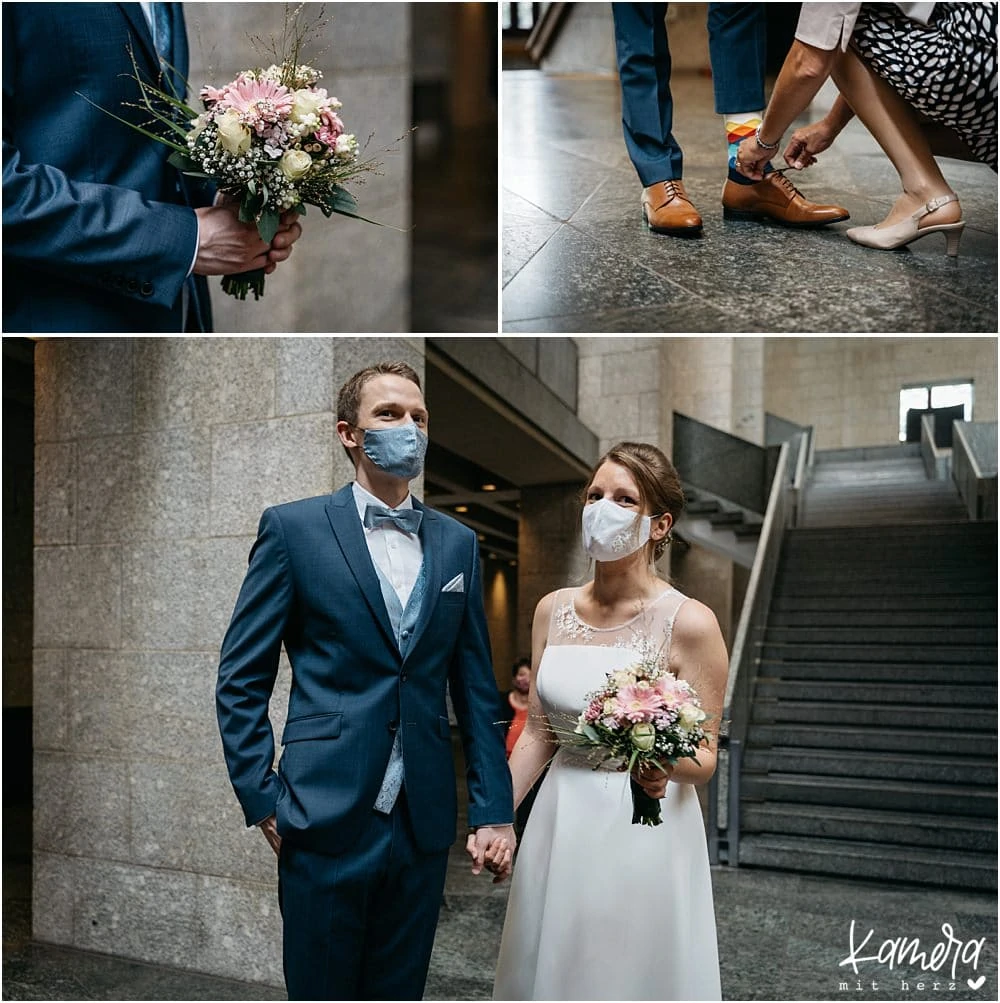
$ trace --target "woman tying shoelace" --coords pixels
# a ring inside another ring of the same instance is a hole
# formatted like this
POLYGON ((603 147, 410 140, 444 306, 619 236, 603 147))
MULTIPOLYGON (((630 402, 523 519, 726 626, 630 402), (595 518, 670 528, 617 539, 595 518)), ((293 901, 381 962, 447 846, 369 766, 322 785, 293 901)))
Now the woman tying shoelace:
POLYGON ((795 41, 781 70, 758 131, 741 143, 737 155, 737 171, 757 180, 792 122, 804 112, 824 82, 831 76, 841 92, 828 114, 818 122, 794 131, 783 156, 794 169, 810 167, 856 114, 888 156, 899 175, 903 191, 887 217, 876 225, 853 227, 845 231, 852 241, 875 249, 895 249, 933 232, 945 235, 947 255, 956 257, 965 223, 958 198, 940 171, 934 155, 981 161, 997 172, 997 6, 992 3, 803 3, 795 41))

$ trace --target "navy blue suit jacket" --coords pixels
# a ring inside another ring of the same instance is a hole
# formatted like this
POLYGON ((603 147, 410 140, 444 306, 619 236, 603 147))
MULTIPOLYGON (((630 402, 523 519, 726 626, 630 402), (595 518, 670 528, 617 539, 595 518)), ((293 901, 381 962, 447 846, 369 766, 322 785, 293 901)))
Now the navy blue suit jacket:
POLYGON ((276 813, 279 834, 297 844, 334 855, 352 847, 374 807, 398 727, 401 731, 406 795, 417 845, 426 852, 448 848, 456 835, 456 783, 445 695, 449 687, 464 745, 471 826, 511 822, 512 796, 482 600, 477 537, 466 526, 413 500, 424 516, 420 531, 427 574, 426 597, 405 658, 400 656, 350 485, 336 493, 274 507, 264 511, 244 582, 222 647, 217 690, 217 711, 229 775, 250 826, 276 813), (275 746, 267 712, 283 643, 293 669, 280 768, 273 769, 275 746), (443 585, 462 573, 465 591, 442 591, 443 585))
MULTIPOLYGON (((141 124, 149 117, 123 104, 140 99, 128 50, 131 45, 142 77, 158 81, 159 67, 149 27, 139 3, 3 3, 3 327, 5 331, 178 332, 183 328, 181 291, 197 247, 197 221, 191 206, 210 204, 211 191, 186 187, 178 171, 166 164, 170 150, 116 121, 87 101, 141 124)), ((205 279, 197 279, 187 330, 211 330, 209 302, 205 279)), ((186 78, 188 55, 181 4, 175 4, 173 62, 186 78)))

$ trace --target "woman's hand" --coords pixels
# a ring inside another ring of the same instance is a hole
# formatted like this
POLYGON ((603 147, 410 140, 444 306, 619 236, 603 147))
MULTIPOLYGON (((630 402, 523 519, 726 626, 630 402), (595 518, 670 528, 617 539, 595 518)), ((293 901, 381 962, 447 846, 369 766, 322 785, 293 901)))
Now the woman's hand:
POLYGON ((661 764, 650 762, 638 761, 631 771, 631 776, 647 795, 655 799, 661 799, 665 796, 667 785, 675 767, 668 763, 661 764))
POLYGON ((837 135, 825 118, 817 122, 798 129, 793 133, 783 155, 789 166, 798 170, 807 168, 816 162, 817 155, 828 148, 833 142, 837 135))
POLYGON ((742 175, 756 181, 762 180, 764 176, 763 171, 774 151, 768 150, 761 146, 754 135, 748 137, 739 144, 736 155, 736 168, 742 175))

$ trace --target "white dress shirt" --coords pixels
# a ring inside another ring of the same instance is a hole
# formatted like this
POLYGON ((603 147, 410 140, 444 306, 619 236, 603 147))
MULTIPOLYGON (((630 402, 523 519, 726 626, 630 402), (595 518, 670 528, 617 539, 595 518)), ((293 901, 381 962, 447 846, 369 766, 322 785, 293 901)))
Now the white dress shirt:
MULTIPOLYGON (((418 534, 410 534, 389 523, 375 528, 363 528, 369 552, 374 563, 392 585, 404 610, 419 573, 423 558, 422 545, 418 534)), ((386 508, 391 508, 354 481, 352 486, 359 517, 363 521, 366 506, 371 504, 386 508)), ((413 509, 412 495, 408 494, 397 509, 413 509)))

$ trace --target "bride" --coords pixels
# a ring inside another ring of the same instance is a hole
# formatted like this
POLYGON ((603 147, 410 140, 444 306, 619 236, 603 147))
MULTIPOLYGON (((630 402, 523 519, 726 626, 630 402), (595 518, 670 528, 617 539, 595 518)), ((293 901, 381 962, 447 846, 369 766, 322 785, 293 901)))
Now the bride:
POLYGON ((518 853, 501 945, 494 991, 494 999, 721 999, 713 899, 704 826, 695 786, 709 780, 716 767, 716 730, 726 685, 727 653, 717 621, 707 606, 685 597, 656 574, 654 564, 669 542, 669 530, 684 504, 677 472, 659 449, 643 443, 620 443, 603 456, 590 477, 582 519, 584 546, 596 562, 594 579, 581 588, 559 590, 544 597, 536 607, 532 635, 533 674, 527 723, 510 759, 517 805, 551 759, 551 766, 537 796, 518 853), (597 769, 578 750, 558 744, 555 733, 573 728, 588 693, 604 685, 606 674, 652 654, 696 689, 708 718, 709 744, 693 759, 633 774, 648 795, 661 800, 661 826, 633 825, 629 775, 612 767, 597 769))

